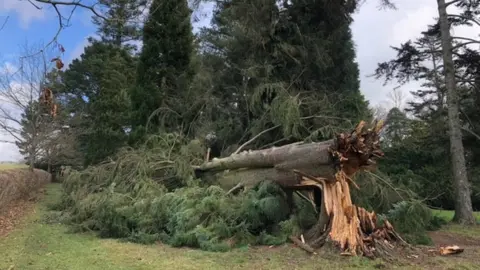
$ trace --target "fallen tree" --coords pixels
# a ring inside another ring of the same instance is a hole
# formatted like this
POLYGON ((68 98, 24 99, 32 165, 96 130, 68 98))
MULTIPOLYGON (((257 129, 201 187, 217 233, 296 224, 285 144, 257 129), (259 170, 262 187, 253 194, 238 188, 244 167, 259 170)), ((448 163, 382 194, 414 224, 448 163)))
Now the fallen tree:
POLYGON ((380 148, 379 133, 383 125, 383 122, 375 122, 372 128, 368 128, 363 120, 352 132, 338 134, 334 139, 322 142, 310 143, 301 142, 263 150, 247 151, 207 162, 194 168, 198 172, 206 172, 218 174, 218 184, 224 188, 229 189, 231 193, 241 188, 247 188, 263 181, 271 181, 280 185, 290 197, 295 190, 307 190, 308 195, 320 210, 317 223, 302 235, 303 248, 309 252, 328 243, 338 246, 345 255, 357 255, 361 254, 370 257, 375 257, 383 254, 393 247, 392 243, 396 241, 404 242, 396 232, 387 220, 378 227, 376 214, 354 205, 351 200, 350 189, 350 183, 358 188, 352 179, 353 175, 360 170, 368 168, 375 163, 374 158, 384 156, 380 148))

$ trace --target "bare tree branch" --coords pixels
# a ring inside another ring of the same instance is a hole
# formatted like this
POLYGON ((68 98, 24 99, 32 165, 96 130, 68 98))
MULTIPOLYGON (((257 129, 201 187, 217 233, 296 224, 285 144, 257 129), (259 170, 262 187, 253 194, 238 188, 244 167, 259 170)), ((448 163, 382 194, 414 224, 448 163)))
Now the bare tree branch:
POLYGON ((99 3, 96 3, 89 5, 82 3, 82 0, 63 1, 49 0, 28 0, 28 2, 38 10, 43 10, 43 6, 51 6, 54 10, 58 19, 58 29, 53 37, 42 49, 38 51, 28 55, 22 56, 22 58, 26 58, 35 56, 42 53, 42 51, 46 49, 52 45, 58 43, 58 38, 62 30, 66 28, 69 24, 72 17, 74 13, 77 8, 82 8, 92 12, 95 16, 105 20, 107 20, 96 7, 99 3), (58 6, 68 6, 72 7, 70 14, 66 16, 61 13, 58 6))
POLYGON ((29 2, 33 4, 36 8, 40 9, 42 8, 32 3, 32 1, 44 4, 46 4, 54 6, 67 6, 78 7, 89 10, 90 11, 96 16, 106 20, 106 18, 102 15, 100 13, 96 8, 96 7, 98 3, 96 3, 92 5, 88 5, 81 3, 81 0, 67 1, 46 0, 30 0, 29 2))
MULTIPOLYGON (((468 41, 470 45, 471 44, 473 43, 477 44, 480 43, 480 41, 478 40, 476 40, 471 38, 463 37, 451 36, 452 40, 461 40, 468 41)), ((467 45, 465 44, 461 44, 461 46, 467 45)))
POLYGON ((12 137, 17 145, 22 144, 30 159, 30 165, 33 166, 36 158, 41 151, 42 140, 45 140, 46 132, 51 130, 47 123, 42 122, 42 111, 40 107, 39 100, 42 89, 46 81, 48 69, 50 65, 47 61, 46 51, 40 50, 41 54, 31 54, 30 51, 37 51, 38 47, 32 48, 27 45, 24 49, 24 52, 33 56, 27 59, 20 58, 19 68, 14 72, 6 69, 0 75, 0 131, 12 137), (22 119, 27 120, 22 123, 22 119), (47 125, 42 127, 41 125, 47 125))
POLYGON ((461 127, 461 129, 469 133, 475 137, 480 140, 480 135, 477 134, 473 131, 467 128, 463 127, 461 127))
POLYGON ((445 5, 447 7, 453 4, 460 2, 462 0, 453 0, 449 2, 446 2, 445 5))
POLYGON ((8 21, 10 17, 11 16, 6 16, 6 17, 1 26, 0 27, 0 31, 3 30, 8 21))

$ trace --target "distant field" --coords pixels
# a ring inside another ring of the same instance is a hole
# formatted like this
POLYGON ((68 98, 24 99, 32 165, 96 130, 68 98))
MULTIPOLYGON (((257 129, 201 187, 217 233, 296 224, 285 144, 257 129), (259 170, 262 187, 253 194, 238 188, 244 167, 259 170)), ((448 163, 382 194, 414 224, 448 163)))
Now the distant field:
POLYGON ((0 170, 16 169, 19 168, 27 168, 28 166, 24 164, 14 163, 1 163, 0 166, 0 170))
MULTIPOLYGON (((454 213, 454 211, 452 210, 438 210, 434 209, 436 210, 432 210, 433 214, 439 217, 440 217, 446 221, 449 222, 453 219, 454 213)), ((475 212, 474 214, 478 222, 480 223, 480 212, 475 212)))

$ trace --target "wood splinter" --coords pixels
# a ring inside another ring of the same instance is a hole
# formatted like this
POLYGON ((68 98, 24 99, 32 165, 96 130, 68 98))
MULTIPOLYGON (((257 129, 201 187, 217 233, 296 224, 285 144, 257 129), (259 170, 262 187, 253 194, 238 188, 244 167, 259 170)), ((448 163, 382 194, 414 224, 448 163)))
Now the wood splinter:
POLYGON ((302 243, 302 241, 298 239, 298 238, 294 236, 290 236, 289 239, 295 244, 302 249, 308 252, 309 253, 316 255, 317 254, 314 249, 307 244, 306 243, 302 243))

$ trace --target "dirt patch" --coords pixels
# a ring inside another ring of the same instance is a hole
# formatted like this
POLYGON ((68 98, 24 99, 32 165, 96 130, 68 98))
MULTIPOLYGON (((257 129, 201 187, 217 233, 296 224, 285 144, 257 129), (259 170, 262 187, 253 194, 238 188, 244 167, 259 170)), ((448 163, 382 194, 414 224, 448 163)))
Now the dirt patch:
POLYGON ((470 268, 480 264, 480 240, 451 232, 441 231, 435 231, 433 232, 428 232, 433 241, 433 246, 421 246, 417 247, 417 251, 413 258, 411 258, 411 262, 413 262, 424 269, 459 269, 457 266, 461 265, 465 269, 476 269, 474 268, 470 268), (451 246, 456 245, 465 250, 462 253, 443 256, 439 254, 440 247, 451 246))
POLYGON ((452 245, 457 245, 463 247, 469 246, 473 246, 480 247, 480 239, 476 239, 469 237, 449 232, 441 231, 433 231, 435 232, 430 232, 429 235, 432 239, 434 244, 436 247, 452 245))

